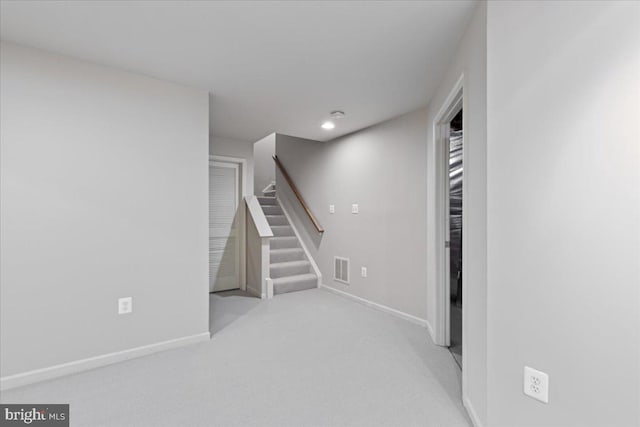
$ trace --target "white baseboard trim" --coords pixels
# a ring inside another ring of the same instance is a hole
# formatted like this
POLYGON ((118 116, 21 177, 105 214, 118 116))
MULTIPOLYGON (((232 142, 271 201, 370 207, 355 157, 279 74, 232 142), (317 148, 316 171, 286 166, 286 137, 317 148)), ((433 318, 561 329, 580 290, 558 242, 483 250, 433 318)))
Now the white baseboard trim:
POLYGON ((463 397, 463 404, 472 422, 474 427, 483 427, 483 426, 478 417, 473 406, 467 397, 463 397))
POLYGON ((0 390, 5 390, 80 372, 101 367, 123 361, 136 358, 171 349, 209 340, 210 338, 210 332, 204 332, 202 333, 134 348, 74 361, 45 368, 30 371, 23 373, 7 376, 0 378, 0 390))
POLYGON ((411 315, 381 304, 365 299, 331 287, 321 283, 320 287, 331 292, 350 299, 378 310, 398 317, 423 327, 428 328, 428 322, 424 319, 411 315))
POLYGON ((264 299, 266 298, 266 294, 263 294, 258 290, 252 287, 248 286, 247 285, 246 291, 250 294, 254 296, 259 298, 264 299))

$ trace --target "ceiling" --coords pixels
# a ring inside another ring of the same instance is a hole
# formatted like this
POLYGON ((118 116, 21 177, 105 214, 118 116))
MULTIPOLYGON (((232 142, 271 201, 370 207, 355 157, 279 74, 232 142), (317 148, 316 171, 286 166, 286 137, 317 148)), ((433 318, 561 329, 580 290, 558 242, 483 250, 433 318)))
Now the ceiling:
POLYGON ((275 132, 324 141, 346 134, 426 105, 447 65, 476 5, 474 1, 377 2, 347 1, 299 2, 106 1, 1 1, 0 6, 0 38, 212 91, 211 128, 215 135, 251 141, 275 132), (343 110, 346 114, 331 132, 319 128, 332 110, 343 110))

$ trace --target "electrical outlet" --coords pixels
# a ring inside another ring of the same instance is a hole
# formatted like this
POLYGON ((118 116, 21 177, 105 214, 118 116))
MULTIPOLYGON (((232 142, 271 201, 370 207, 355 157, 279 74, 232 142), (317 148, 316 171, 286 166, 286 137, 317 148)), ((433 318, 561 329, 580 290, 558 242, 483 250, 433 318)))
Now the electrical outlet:
POLYGON ((330 214, 334 214, 335 212, 335 205, 331 204, 330 206, 329 204, 329 212, 330 214))
POLYGON ((545 373, 526 366, 524 368, 524 393, 527 395, 544 403, 548 403, 549 383, 549 376, 545 373))
POLYGON ((125 297, 123 298, 119 298, 118 301, 118 314, 125 314, 132 313, 132 297, 125 297))
POLYGON ((361 277, 366 278, 367 276, 367 267, 361 267, 361 277))
POLYGON ((359 212, 359 208, 358 204, 352 204, 352 214, 358 214, 359 212))

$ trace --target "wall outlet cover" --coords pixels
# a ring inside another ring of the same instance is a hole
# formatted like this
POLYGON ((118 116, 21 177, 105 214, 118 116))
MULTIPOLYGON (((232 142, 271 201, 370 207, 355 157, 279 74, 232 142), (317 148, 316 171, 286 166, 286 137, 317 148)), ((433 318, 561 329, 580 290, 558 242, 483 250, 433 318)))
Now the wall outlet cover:
POLYGON ((132 313, 132 297, 124 297, 118 299, 118 314, 127 314, 132 313))
POLYGON ((358 214, 359 212, 359 208, 358 204, 352 204, 352 214, 358 214))
POLYGON ((529 396, 544 403, 548 403, 549 399, 548 395, 549 391, 549 376, 545 373, 529 367, 525 365, 524 370, 524 394, 529 396))
POLYGON ((334 212, 335 214, 335 205, 331 204, 330 206, 329 204, 329 213, 333 214, 334 212))

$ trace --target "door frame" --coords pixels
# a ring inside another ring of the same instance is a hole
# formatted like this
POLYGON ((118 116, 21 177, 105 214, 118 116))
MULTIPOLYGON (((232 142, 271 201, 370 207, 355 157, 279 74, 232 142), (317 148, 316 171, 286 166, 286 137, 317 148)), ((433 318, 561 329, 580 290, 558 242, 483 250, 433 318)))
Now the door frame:
POLYGON ((246 275, 246 205, 245 200, 247 196, 247 160, 242 158, 216 155, 209 155, 209 169, 212 165, 212 162, 219 162, 237 164, 240 169, 240 192, 238 226, 238 237, 240 249, 240 289, 246 291, 247 286, 246 275))
MULTIPOLYGON (((468 152, 467 148, 468 118, 467 98, 464 89, 464 73, 459 78, 453 86, 433 121, 433 131, 435 170, 435 226, 434 235, 435 239, 436 285, 435 293, 436 303, 434 341, 440 346, 450 346, 450 266, 448 262, 446 243, 448 210, 448 188, 449 184, 448 161, 449 123, 462 108, 463 112, 463 168, 468 171, 468 152)), ((462 310, 462 389, 465 396, 467 347, 468 336, 467 329, 467 315, 469 308, 469 301, 467 297, 467 287, 463 285, 462 292, 463 305, 462 310)), ((468 180, 463 178, 462 189, 463 208, 462 223, 463 230, 462 241, 462 278, 469 277, 467 273, 468 258, 467 254, 468 248, 466 241, 468 234, 468 215, 464 213, 468 190, 468 180)))

